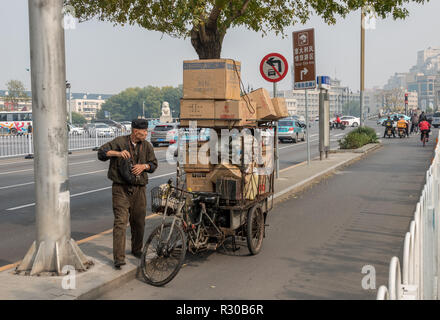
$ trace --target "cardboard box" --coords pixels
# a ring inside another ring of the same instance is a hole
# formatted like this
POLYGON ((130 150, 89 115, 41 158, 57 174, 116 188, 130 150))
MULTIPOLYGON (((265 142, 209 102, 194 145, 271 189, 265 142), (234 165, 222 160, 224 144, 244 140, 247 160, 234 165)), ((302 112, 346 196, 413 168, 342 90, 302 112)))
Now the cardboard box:
POLYGON ((214 127, 215 109, 215 100, 189 100, 181 99, 180 104, 180 126, 189 126, 189 120, 182 120, 185 119, 197 120, 197 127, 214 127), (213 119, 211 120, 199 120, 201 119, 213 119))
POLYGON ((250 101, 251 106, 257 109, 257 120, 276 120, 278 117, 273 105, 268 91, 264 88, 260 88, 242 97, 247 101, 250 101))
POLYGON ((256 109, 251 107, 243 100, 219 100, 215 102, 215 126, 238 126, 255 125, 255 121, 251 120, 256 120, 257 114, 256 109), (221 119, 239 119, 236 121, 225 121, 221 119))
POLYGON ((210 164, 210 159, 209 142, 197 143, 197 156, 196 163, 189 163, 195 159, 191 159, 190 154, 190 147, 188 142, 186 148, 186 153, 185 164, 183 164, 183 168, 185 172, 210 172, 214 169, 214 165, 210 164))
POLYGON ((240 169, 237 165, 231 164, 217 164, 219 165, 215 165, 214 170, 209 174, 208 178, 212 183, 216 183, 218 178, 225 177, 229 177, 239 179, 241 179, 241 173, 240 169))
POLYGON ((186 182, 187 190, 190 190, 194 192, 214 192, 214 188, 213 183, 206 177, 210 174, 209 173, 199 172, 194 172, 190 173, 186 173, 186 182))
POLYGON ((209 59, 205 60, 192 60, 183 62, 183 99, 197 99, 240 100, 240 89, 241 63, 230 59, 209 59))
POLYGON ((289 116, 285 100, 285 98, 282 98, 278 97, 276 98, 272 98, 272 103, 273 105, 278 118, 279 119, 281 119, 289 116))

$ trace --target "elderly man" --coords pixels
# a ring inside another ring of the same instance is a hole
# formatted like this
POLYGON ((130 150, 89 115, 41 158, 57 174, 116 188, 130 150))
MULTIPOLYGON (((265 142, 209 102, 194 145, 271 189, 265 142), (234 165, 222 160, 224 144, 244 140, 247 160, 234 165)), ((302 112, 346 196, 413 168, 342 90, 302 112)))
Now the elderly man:
POLYGON ((152 173, 156 170, 158 163, 152 145, 146 141, 148 125, 147 121, 143 119, 137 119, 132 121, 132 134, 118 137, 100 147, 98 151, 98 159, 102 161, 106 161, 110 158, 110 164, 108 172, 108 178, 113 181, 112 190, 112 198, 114 217, 113 242, 114 265, 118 270, 123 265, 125 265, 126 231, 127 222, 130 221, 131 233, 131 251, 134 256, 140 258, 142 251, 144 233, 146 210, 146 185, 148 182, 148 173, 152 173))

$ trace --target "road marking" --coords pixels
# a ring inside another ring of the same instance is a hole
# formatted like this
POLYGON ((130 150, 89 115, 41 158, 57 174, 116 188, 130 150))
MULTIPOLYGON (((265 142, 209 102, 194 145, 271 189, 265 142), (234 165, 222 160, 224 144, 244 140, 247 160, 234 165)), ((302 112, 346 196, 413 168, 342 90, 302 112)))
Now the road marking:
MULTIPOLYGON (((289 146, 287 146, 279 148, 279 150, 281 150, 287 148, 293 147, 301 145, 308 143, 306 141, 304 142, 296 143, 289 146)), ((310 140, 310 144, 312 142, 318 141, 319 140, 310 140)))
MULTIPOLYGON (((0 175, 2 175, 16 173, 24 172, 28 171, 32 171, 35 169, 33 168, 29 169, 27 169, 12 171, 5 172, 1 172, 0 175)), ((94 162, 98 160, 89 160, 87 161, 83 161, 74 163, 70 163, 69 165, 73 165, 87 163, 94 162)))
MULTIPOLYGON (((71 195, 70 198, 71 198, 83 195, 97 192, 105 190, 112 188, 112 186, 108 186, 108 187, 101 188, 88 191, 75 194, 71 195)), ((24 208, 28 207, 35 206, 35 203, 31 203, 29 204, 23 205, 11 208, 5 209, 7 211, 13 211, 24 208)), ((175 174, 175 172, 171 172, 173 173, 169 173, 156 176, 149 178, 149 180, 152 180, 167 176, 175 174)))

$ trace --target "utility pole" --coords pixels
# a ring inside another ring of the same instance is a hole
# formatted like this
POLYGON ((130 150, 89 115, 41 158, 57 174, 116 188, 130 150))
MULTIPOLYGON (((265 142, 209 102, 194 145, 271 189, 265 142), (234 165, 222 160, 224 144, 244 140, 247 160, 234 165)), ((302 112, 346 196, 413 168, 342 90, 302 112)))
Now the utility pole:
POLYGON ((76 269, 85 271, 92 262, 84 255, 71 237, 70 220, 70 198, 68 168, 67 163, 68 159, 66 118, 67 114, 66 101, 65 51, 64 32, 62 25, 62 18, 63 0, 28 0, 29 14, 29 24, 33 112, 34 162, 36 228, 36 239, 20 264, 16 269, 16 273, 24 272, 31 275, 46 273, 61 275, 65 266, 70 266, 76 269))
POLYGON ((143 103, 142 112, 143 110, 143 119, 145 119, 145 115, 144 106, 144 102, 146 101, 141 102, 143 103))
POLYGON ((365 77, 365 12, 363 6, 361 9, 361 64, 361 68, 360 72, 361 76, 360 83, 360 126, 364 126, 363 111, 363 102, 365 86, 365 81, 364 83, 365 77))

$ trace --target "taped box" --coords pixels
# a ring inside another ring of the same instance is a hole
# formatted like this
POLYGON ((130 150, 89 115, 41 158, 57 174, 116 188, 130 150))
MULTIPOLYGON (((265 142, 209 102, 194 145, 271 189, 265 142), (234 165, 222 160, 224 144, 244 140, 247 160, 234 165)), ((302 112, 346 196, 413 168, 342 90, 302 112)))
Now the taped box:
POLYGON ((274 107, 278 119, 281 119, 289 116, 285 100, 285 98, 278 97, 276 98, 272 98, 272 103, 274 107))
POLYGON ((260 88, 242 97, 249 101, 252 106, 257 109, 257 120, 277 120, 278 116, 276 112, 272 103, 269 92, 265 88, 260 88))
POLYGON ((214 186, 210 179, 206 178, 209 174, 210 173, 200 172, 192 172, 190 173, 186 173, 186 182, 187 190, 189 190, 195 192, 214 192, 214 186))
POLYGON ((231 100, 240 100, 240 89, 241 63, 230 59, 209 59, 205 60, 189 60, 183 62, 183 99, 202 99, 231 100))
POLYGON ((197 127, 214 127, 215 109, 215 100, 191 100, 181 99, 180 104, 180 126, 189 126, 189 119, 197 121, 197 127), (203 119, 213 119, 211 120, 201 120, 203 119))
POLYGON ((210 172, 214 169, 214 165, 210 164, 210 155, 209 142, 205 142, 201 143, 197 143, 197 147, 196 150, 192 150, 189 143, 186 144, 186 152, 185 163, 183 164, 183 168, 185 172, 210 172))
POLYGON ((243 100, 219 100, 215 102, 215 126, 246 126, 255 125, 257 116, 256 108, 252 106, 243 100))

